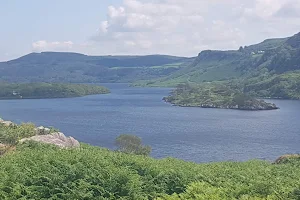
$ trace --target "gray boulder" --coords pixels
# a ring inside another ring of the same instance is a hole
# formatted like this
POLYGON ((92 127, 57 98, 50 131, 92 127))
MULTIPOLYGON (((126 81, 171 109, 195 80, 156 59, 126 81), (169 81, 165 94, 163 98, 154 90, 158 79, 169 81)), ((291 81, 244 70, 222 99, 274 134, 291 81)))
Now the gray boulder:
POLYGON ((52 144, 57 146, 61 148, 78 148, 80 147, 80 143, 75 139, 72 137, 66 137, 63 133, 59 132, 56 132, 58 133, 54 133, 45 135, 37 135, 29 138, 25 138, 21 140, 20 139, 20 143, 24 143, 26 141, 34 141, 43 143, 48 144, 52 144))
POLYGON ((10 121, 5 121, 1 119, 0 121, 0 125, 1 124, 5 126, 9 126, 14 125, 14 123, 10 121))
POLYGON ((50 134, 51 130, 49 128, 45 128, 44 131, 44 133, 45 135, 50 134))
POLYGON ((39 135, 45 135, 50 134, 51 130, 48 128, 46 128, 42 126, 35 128, 36 134, 39 135))

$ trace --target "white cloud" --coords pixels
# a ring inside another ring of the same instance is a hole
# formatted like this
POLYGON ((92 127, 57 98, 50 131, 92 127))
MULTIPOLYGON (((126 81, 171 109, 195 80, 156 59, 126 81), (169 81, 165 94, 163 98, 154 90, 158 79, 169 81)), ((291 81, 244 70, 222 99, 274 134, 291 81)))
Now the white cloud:
POLYGON ((44 51, 70 51, 72 48, 74 44, 72 41, 68 41, 60 42, 56 41, 54 42, 50 42, 43 40, 39 40, 41 41, 37 41, 33 43, 32 42, 32 47, 33 51, 39 52, 44 51))
POLYGON ((158 53, 184 55, 192 56, 205 49, 236 49, 242 45, 246 45, 261 41, 270 37, 283 37, 292 35, 300 30, 300 0, 251 0, 247 1, 241 0, 190 0, 186 1, 180 0, 124 0, 122 4, 118 6, 110 6, 108 9, 107 19, 100 23, 99 33, 91 39, 96 42, 95 44, 106 48, 98 51, 103 54, 145 54, 158 53))
POLYGON ((256 5, 254 9, 255 10, 255 14, 260 17, 266 19, 272 17, 282 6, 285 2, 284 0, 256 0, 256 5))
POLYGON ((98 31, 90 40, 82 44, 75 44, 71 41, 55 42, 51 42, 42 40, 33 43, 31 48, 35 51, 76 51, 91 54, 169 54, 191 56, 195 56, 201 51, 207 49, 236 49, 240 46, 247 45, 259 42, 267 38, 278 37, 286 37, 300 31, 300 0, 208 0, 190 0, 186 1, 180 0, 124 0, 121 4, 107 7, 107 18, 99 22, 98 31))
POLYGON ((100 26, 100 29, 99 30, 104 33, 107 33, 108 29, 107 31, 108 27, 108 21, 103 21, 100 26))
POLYGON ((275 13, 275 16, 279 17, 292 19, 293 18, 297 18, 299 21, 300 13, 300 1, 298 0, 290 0, 281 6, 279 10, 275 13))

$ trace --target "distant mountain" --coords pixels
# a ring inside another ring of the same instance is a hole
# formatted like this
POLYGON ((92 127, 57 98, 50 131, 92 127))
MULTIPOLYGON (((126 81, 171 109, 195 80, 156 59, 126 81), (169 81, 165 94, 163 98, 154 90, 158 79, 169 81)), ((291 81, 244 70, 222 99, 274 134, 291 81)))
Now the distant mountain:
MULTIPOLYGON (((269 77, 272 75, 277 75, 298 70, 300 70, 300 32, 292 37, 276 39, 270 39, 266 40, 261 43, 254 45, 242 47, 238 50, 224 51, 216 51, 208 50, 202 51, 192 63, 186 67, 179 70, 166 77, 153 81, 149 81, 150 85, 174 86, 178 84, 187 82, 192 83, 198 83, 215 81, 219 81, 239 79, 248 79, 264 75, 269 77)), ((144 84, 148 84, 145 81, 144 84)))
POLYGON ((181 83, 198 84, 213 82, 220 82, 252 96, 264 97, 296 99, 300 99, 300 32, 292 37, 275 39, 268 39, 258 44, 242 47, 237 50, 224 51, 210 50, 202 51, 196 58, 191 58, 161 55, 133 56, 91 56, 75 53, 65 53, 53 52, 33 53, 11 61, 0 63, 0 80, 11 82, 66 82, 77 83, 100 82, 126 82, 141 86, 176 86, 181 83))
POLYGON ((17 82, 129 82, 146 79, 157 78, 168 75, 173 72, 178 71, 186 61, 190 60, 190 58, 161 55, 133 56, 91 56, 75 53, 47 52, 43 52, 41 53, 32 53, 11 61, 0 63, 0 78, 2 81, 17 82))

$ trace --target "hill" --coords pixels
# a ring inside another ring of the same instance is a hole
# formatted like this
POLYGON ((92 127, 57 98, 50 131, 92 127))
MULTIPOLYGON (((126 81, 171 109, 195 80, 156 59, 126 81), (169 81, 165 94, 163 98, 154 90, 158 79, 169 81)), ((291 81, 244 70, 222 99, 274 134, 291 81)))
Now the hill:
POLYGON ((45 52, 40 53, 32 53, 14 60, 0 63, 0 78, 2 81, 17 82, 71 82, 75 83, 98 82, 129 82, 154 78, 157 78, 168 75, 173 72, 178 70, 187 59, 184 57, 180 57, 161 55, 135 56, 91 56, 75 53, 45 52))
POLYGON ((194 62, 185 68, 178 71, 165 78, 160 80, 160 84, 165 84, 173 82, 180 83, 188 81, 195 83, 200 83, 210 81, 218 81, 239 78, 247 78, 255 76, 259 73, 264 71, 270 74, 279 74, 300 69, 299 58, 300 60, 300 32, 292 37, 280 39, 268 39, 256 45, 242 47, 238 50, 222 51, 216 51, 208 50, 202 51, 194 61, 194 62))
POLYGON ((235 85, 239 85, 241 91, 260 97, 265 97, 295 99, 300 99, 300 93, 299 89, 300 81, 300 32, 292 37, 277 39, 268 39, 259 44, 242 47, 238 50, 222 51, 216 51, 208 50, 202 51, 194 61, 186 67, 179 70, 166 77, 161 78, 154 80, 138 82, 137 85, 148 86, 175 86, 181 83, 201 84, 205 82, 222 82, 222 84, 226 84, 230 83, 235 85))
POLYGON ((245 162, 230 162, 199 164, 169 158, 158 160, 148 157, 122 153, 88 145, 81 143, 80 148, 70 149, 62 149, 58 147, 29 141, 21 144, 9 143, 14 146, 1 145, 3 141, 12 142, 35 134, 33 124, 12 125, 8 126, 0 123, 0 198, 9 200, 22 199, 92 199, 127 199, 138 200, 145 199, 167 200, 194 199, 205 200, 209 199, 222 200, 238 199, 243 200, 254 199, 258 200, 299 199, 299 188, 300 164, 299 155, 285 156, 277 160, 275 165, 265 161, 256 160, 245 162))
POLYGON ((190 58, 160 55, 136 56, 90 56, 74 53, 65 53, 53 52, 33 53, 11 61, 0 63, 0 80, 12 82, 57 82, 80 83, 107 82, 122 82, 131 83, 136 86, 163 86, 174 87, 181 83, 187 83, 195 85, 210 82, 217 82, 232 87, 239 87, 238 90, 251 96, 260 97, 294 99, 300 99, 300 93, 299 89, 300 81, 300 33, 290 37, 275 39, 268 39, 258 44, 242 47, 237 50, 222 51, 214 50, 207 50, 200 52, 196 58, 190 58))

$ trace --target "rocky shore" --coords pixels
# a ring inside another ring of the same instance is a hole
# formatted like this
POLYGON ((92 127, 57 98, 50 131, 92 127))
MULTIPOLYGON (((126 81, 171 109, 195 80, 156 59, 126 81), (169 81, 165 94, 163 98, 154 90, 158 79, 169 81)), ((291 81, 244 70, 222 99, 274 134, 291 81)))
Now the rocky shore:
POLYGON ((280 108, 276 106, 276 105, 272 103, 268 103, 262 100, 253 100, 249 101, 244 103, 246 104, 242 105, 223 105, 205 104, 201 104, 200 107, 205 108, 214 108, 229 109, 246 110, 254 111, 261 110, 275 110, 280 108))
POLYGON ((172 101, 172 98, 166 97, 162 99, 168 103, 170 103, 175 106, 186 107, 192 107, 211 108, 226 109, 245 110, 253 111, 266 110, 275 110, 280 108, 273 103, 268 103, 263 100, 251 99, 253 100, 246 101, 243 105, 239 105, 231 103, 230 104, 226 103, 222 104, 208 103, 199 104, 195 103, 184 103, 180 102, 172 101))

